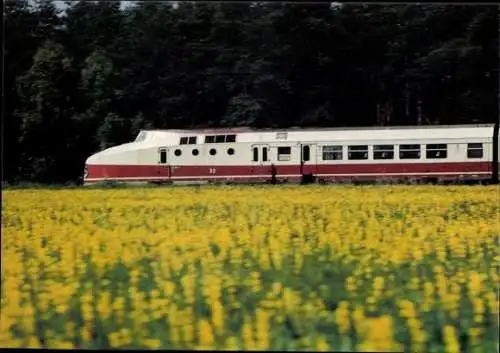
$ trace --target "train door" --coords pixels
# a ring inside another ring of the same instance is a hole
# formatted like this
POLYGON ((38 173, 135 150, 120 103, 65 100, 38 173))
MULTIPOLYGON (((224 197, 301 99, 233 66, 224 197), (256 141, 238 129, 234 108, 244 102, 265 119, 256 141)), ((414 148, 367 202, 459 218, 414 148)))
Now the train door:
POLYGON ((251 173, 255 176, 266 178, 269 176, 269 178, 272 178, 272 174, 270 156, 270 149, 268 144, 251 144, 252 154, 252 168, 251 173))
POLYGON ((317 144, 300 144, 300 174, 302 177, 302 183, 310 183, 314 182, 314 178, 317 173, 317 163, 316 159, 317 153, 317 144))
POLYGON ((168 159, 168 148, 166 147, 160 147, 158 150, 158 178, 159 176, 162 181, 168 181, 170 178, 170 165, 168 159))

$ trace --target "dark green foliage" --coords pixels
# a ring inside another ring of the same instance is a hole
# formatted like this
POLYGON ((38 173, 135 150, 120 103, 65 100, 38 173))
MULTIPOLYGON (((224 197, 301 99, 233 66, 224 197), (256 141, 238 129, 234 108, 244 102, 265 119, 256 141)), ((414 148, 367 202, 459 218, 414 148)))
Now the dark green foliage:
POLYGON ((64 13, 49 0, 37 0, 31 8, 27 1, 10 0, 5 5, 5 95, 3 145, 3 181, 49 183, 76 182, 82 175, 85 158, 100 149, 131 141, 142 128, 182 128, 216 126, 288 127, 293 126, 352 126, 477 123, 491 122, 498 118, 498 8, 493 6, 407 5, 388 6, 270 3, 208 3, 180 2, 177 7, 167 2, 142 2, 120 9, 120 1, 90 1, 68 2, 64 13))

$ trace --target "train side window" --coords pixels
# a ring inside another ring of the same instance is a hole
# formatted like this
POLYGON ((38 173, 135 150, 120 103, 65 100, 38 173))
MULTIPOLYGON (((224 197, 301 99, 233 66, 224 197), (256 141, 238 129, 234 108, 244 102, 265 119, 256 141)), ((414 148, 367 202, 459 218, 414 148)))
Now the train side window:
POLYGON ((181 156, 182 152, 180 149, 176 149, 174 152, 175 156, 181 156))
POLYGON ((426 147, 426 158, 429 159, 442 159, 447 158, 447 145, 445 144, 427 144, 426 147))
POLYGON ((262 160, 264 161, 268 161, 268 157, 267 152, 268 152, 267 147, 263 147, 262 150, 262 160))
POLYGON ((255 147, 253 149, 253 161, 256 162, 258 161, 258 149, 259 148, 255 147))
POLYGON ((467 158, 472 159, 479 158, 483 158, 484 153, 483 148, 483 144, 481 143, 469 143, 467 146, 467 158))
POLYGON ((394 145, 374 145, 373 148, 373 159, 376 160, 394 159, 394 145))
POLYGON ((235 142, 236 140, 236 135, 228 135, 226 136, 225 137, 225 142, 231 143, 229 142, 235 142))
POLYGON ((188 137, 181 137, 180 140, 180 145, 183 145, 188 144, 188 137))
POLYGON ((342 160, 342 146, 340 145, 336 145, 332 146, 323 146, 322 149, 322 156, 323 160, 342 160))
POLYGON ((409 144, 405 145, 400 145, 399 154, 399 158, 402 159, 420 159, 421 156, 420 149, 421 146, 417 144, 409 144))
POLYGON ((351 160, 364 160, 368 159, 368 146, 366 145, 351 145, 353 146, 348 146, 348 159, 351 160))
POLYGON ((199 152, 199 150, 197 149, 193 149, 192 152, 193 157, 194 156, 198 156, 199 152))
POLYGON ((167 162, 167 150, 165 149, 161 149, 160 152, 160 164, 166 164, 167 162))
POLYGON ((303 146, 303 161, 309 161, 310 159, 310 146, 303 146))
POLYGON ((205 143, 214 143, 215 141, 215 136, 205 136, 205 143))
POLYGON ((278 157, 278 161, 289 161, 291 158, 291 147, 278 147, 277 152, 278 157))
POLYGON ((211 148, 213 149, 210 149, 209 154, 213 156, 217 154, 215 153, 217 153, 215 148, 211 148))
POLYGON ((225 135, 219 135, 215 136, 215 143, 224 143, 225 141, 225 135))
POLYGON ((191 137, 189 137, 188 142, 188 144, 196 144, 197 141, 197 137, 195 136, 191 137))

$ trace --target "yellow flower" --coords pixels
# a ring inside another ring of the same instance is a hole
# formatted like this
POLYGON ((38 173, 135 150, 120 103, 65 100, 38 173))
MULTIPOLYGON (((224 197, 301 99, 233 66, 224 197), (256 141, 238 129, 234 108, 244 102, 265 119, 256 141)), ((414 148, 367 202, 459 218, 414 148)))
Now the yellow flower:
POLYGON ((146 348, 151 349, 159 349, 161 346, 161 341, 158 339, 146 339, 143 343, 146 348))
POLYGON ((256 342, 259 349, 268 350, 270 345, 269 336, 269 332, 271 328, 270 325, 270 317, 268 313, 264 310, 257 308, 256 311, 256 342))
POLYGON ((119 332, 113 332, 109 334, 108 335, 108 340, 111 348, 117 348, 121 346, 122 345, 121 340, 121 336, 119 332))
POLYGON ((212 347, 214 343, 214 339, 213 332, 212 328, 209 322, 203 319, 199 322, 198 336, 199 334, 199 343, 201 346, 208 347, 212 347))
POLYGON ((88 343, 91 341, 92 337, 92 332, 91 327, 87 324, 83 326, 80 331, 80 336, 82 340, 84 343, 88 343))
POLYGON ((99 296, 97 307, 97 311, 103 319, 108 319, 111 314, 111 306, 110 297, 109 293, 105 292, 100 294, 100 298, 99 296))
POLYGON ((245 317, 245 321, 242 327, 241 335, 243 340, 244 348, 245 349, 250 350, 254 349, 255 345, 253 331, 252 327, 249 321, 245 317))
POLYGON ((339 307, 337 309, 335 313, 336 322, 338 326, 341 333, 346 334, 349 330, 351 325, 350 323, 349 314, 348 303, 344 301, 339 303, 339 307))
POLYGON ((225 342, 225 349, 232 350, 239 350, 240 348, 237 337, 231 336, 227 338, 225 342))
POLYGON ((443 346, 449 353, 471 348, 475 353, 481 353, 481 347, 492 344, 492 333, 498 326, 498 234, 496 220, 497 191, 494 187, 424 186, 312 186, 271 187, 207 186, 199 188, 134 188, 106 190, 4 190, 1 224, 3 267, 0 319, 0 347, 37 347, 36 327, 41 322, 47 327, 46 342, 51 348, 68 347, 77 342, 84 348, 94 347, 107 332, 110 345, 120 347, 199 349, 229 348, 273 350, 284 346, 320 350, 424 351, 436 343, 423 321, 442 313, 450 326, 443 330, 443 346), (468 332, 470 347, 460 347, 458 337, 463 334, 450 324, 471 321, 472 327, 468 332), (284 326, 302 336, 298 339, 273 340, 284 326), (317 332, 317 328, 338 332, 338 340, 328 340, 317 332), (408 341, 395 342, 396 323, 403 332, 408 341), (78 311, 82 317, 82 327, 77 324, 78 311), (337 309, 332 313, 331 304, 339 301, 337 309), (164 330, 166 342, 159 337, 164 330), (397 304, 397 313, 389 310, 397 304))
POLYGON ((377 318, 370 319, 366 319, 361 332, 363 339, 357 348, 363 351, 368 350, 380 350, 389 351, 398 350, 401 348, 399 344, 394 341, 393 334, 393 325, 392 318, 386 314, 377 318))
POLYGON ((443 339, 445 343, 445 348, 447 353, 456 353, 460 352, 460 345, 457 339, 454 327, 449 325, 446 325, 443 329, 443 339))
POLYGON ((471 345, 479 345, 480 343, 480 339, 481 333, 482 333, 480 328, 473 327, 469 329, 468 334, 470 339, 471 345))
POLYGON ((330 347, 326 340, 324 336, 320 335, 316 340, 316 347, 315 347, 317 351, 322 351, 322 352, 331 350, 330 349, 330 347))
POLYGON ((224 312, 223 305, 218 301, 213 301, 212 303, 211 301, 212 318, 211 322, 216 332, 221 334, 223 332, 224 328, 224 312))

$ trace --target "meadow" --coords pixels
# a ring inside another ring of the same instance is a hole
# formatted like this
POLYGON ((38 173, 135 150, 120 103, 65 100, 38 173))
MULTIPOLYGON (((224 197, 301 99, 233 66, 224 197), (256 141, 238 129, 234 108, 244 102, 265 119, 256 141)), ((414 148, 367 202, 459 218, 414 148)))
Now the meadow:
POLYGON ((499 278, 499 211, 498 186, 409 186, 386 186, 175 187, 165 188, 42 190, 7 190, 2 192, 2 290, 0 320, 0 347, 95 348, 150 348, 268 350, 459 352, 484 353, 498 352, 499 278))

